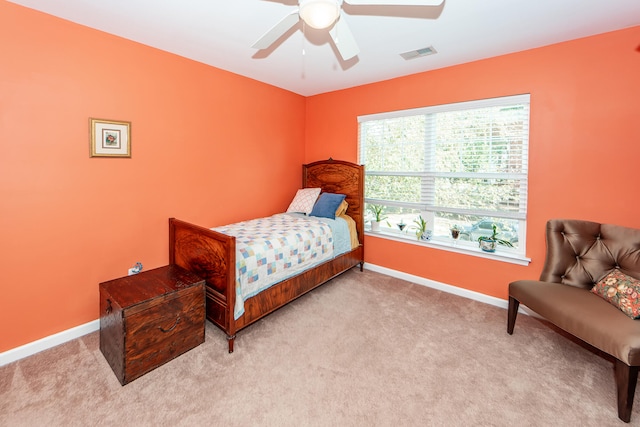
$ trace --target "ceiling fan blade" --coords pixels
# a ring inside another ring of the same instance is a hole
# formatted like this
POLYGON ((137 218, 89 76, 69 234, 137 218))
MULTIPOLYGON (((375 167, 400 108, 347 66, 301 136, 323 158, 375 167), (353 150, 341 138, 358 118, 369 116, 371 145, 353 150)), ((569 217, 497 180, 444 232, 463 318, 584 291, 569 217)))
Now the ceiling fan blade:
POLYGON ((345 3, 358 6, 363 5, 374 5, 397 6, 438 6, 442 4, 445 0, 344 0, 345 3))
POLYGON ((360 51, 353 35, 345 19, 343 13, 341 13, 340 17, 333 27, 330 31, 331 38, 344 61, 348 60, 356 56, 360 51))
POLYGON ((253 48, 260 49, 265 49, 270 46, 290 29, 299 22, 299 16, 297 10, 287 15, 283 19, 270 29, 259 39, 252 45, 253 48))

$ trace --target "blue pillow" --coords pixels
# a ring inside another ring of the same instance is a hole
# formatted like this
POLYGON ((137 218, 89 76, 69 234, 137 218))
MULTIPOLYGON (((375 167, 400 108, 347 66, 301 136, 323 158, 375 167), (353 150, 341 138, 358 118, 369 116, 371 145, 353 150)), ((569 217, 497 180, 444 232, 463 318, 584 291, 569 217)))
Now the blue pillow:
POLYGON ((335 219, 335 214, 337 209, 346 197, 346 195, 342 194, 326 193, 322 193, 319 197, 314 206, 309 216, 323 217, 335 219))

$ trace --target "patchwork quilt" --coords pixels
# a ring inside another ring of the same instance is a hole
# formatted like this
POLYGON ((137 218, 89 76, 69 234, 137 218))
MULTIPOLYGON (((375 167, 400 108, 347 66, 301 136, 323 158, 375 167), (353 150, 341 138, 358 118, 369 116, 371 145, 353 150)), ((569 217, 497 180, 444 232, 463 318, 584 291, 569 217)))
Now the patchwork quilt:
POLYGON ((295 275, 313 266, 332 258, 334 254, 332 227, 318 218, 287 214, 279 214, 269 217, 251 220, 225 226, 213 228, 213 230, 236 237, 236 301, 234 309, 234 316, 237 320, 244 312, 244 301, 272 285, 295 275))

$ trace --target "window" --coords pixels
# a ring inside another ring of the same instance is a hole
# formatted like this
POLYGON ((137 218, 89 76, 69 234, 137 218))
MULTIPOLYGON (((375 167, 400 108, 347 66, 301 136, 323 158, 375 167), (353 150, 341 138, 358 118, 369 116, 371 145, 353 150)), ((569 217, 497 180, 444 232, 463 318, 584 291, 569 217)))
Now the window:
POLYGON ((493 224, 497 228, 498 238, 510 242, 514 247, 499 250, 524 256, 527 209, 527 183, 529 116, 529 94, 370 115, 359 117, 359 150, 360 162, 365 165, 365 201, 368 206, 382 206, 385 219, 381 224, 381 234, 416 239, 414 220, 422 216, 432 234, 432 243, 478 250, 478 238, 492 234, 493 224), (453 240, 451 230, 455 225, 460 231, 458 240, 453 240))

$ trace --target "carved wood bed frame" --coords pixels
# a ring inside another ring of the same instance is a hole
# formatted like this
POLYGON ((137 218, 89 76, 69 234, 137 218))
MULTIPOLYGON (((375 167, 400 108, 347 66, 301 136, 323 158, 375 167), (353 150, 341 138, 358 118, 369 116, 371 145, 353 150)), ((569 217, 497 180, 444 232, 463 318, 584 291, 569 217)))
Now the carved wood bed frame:
POLYGON ((245 301, 245 314, 234 320, 236 251, 235 237, 227 235, 173 218, 169 218, 169 261, 186 269, 206 280, 206 317, 227 334, 229 353, 233 352, 235 336, 237 332, 291 301, 355 266, 359 264, 362 272, 364 259, 364 167, 349 162, 330 159, 303 165, 302 188, 319 187, 324 192, 344 194, 349 205, 347 214, 355 220, 359 244, 356 248, 268 288, 245 301))

